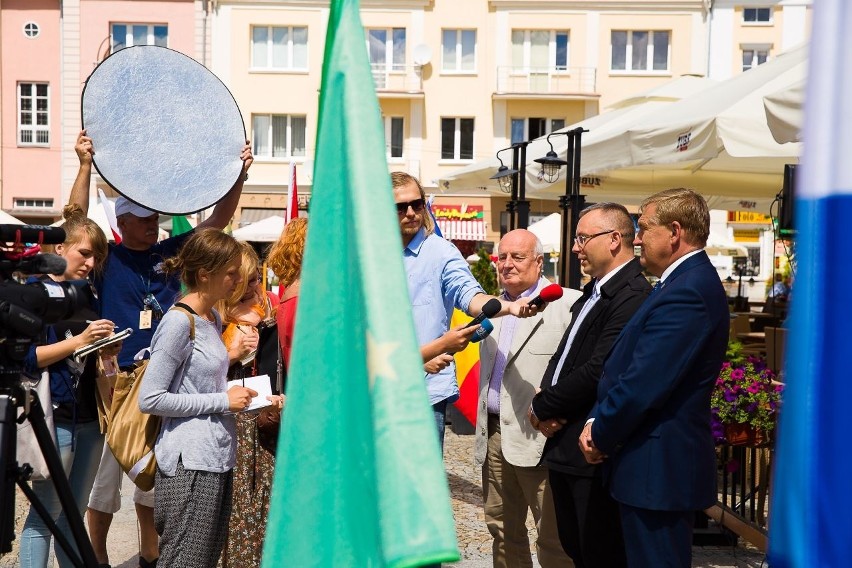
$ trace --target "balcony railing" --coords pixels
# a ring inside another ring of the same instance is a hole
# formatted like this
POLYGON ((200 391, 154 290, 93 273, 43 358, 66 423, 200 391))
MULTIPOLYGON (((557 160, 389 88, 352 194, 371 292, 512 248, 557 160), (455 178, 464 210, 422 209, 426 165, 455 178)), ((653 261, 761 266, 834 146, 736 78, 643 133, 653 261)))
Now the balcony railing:
POLYGON ((501 94, 571 95, 580 94, 594 94, 596 87, 596 69, 592 67, 569 67, 565 68, 545 67, 522 67, 498 66, 496 93, 501 94))
POLYGON ((423 87, 421 72, 422 67, 418 65, 402 65, 372 64, 371 67, 376 90, 381 93, 422 93, 423 87))

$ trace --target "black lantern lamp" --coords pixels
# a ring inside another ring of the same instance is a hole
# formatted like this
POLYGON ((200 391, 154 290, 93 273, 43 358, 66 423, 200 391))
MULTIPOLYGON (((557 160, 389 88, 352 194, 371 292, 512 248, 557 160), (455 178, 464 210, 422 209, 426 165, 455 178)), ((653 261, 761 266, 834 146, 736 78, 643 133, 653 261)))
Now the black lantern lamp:
POLYGON ((559 158, 557 154, 554 150, 549 138, 553 133, 547 135, 547 141, 550 147, 550 149, 545 156, 546 157, 535 159, 534 162, 541 164, 541 173, 542 179, 549 183, 554 183, 559 178, 559 174, 561 167, 568 165, 568 162, 559 158))
POLYGON ((496 173, 488 179, 497 180, 501 191, 507 194, 511 194, 514 186, 514 176, 518 173, 518 169, 511 169, 504 164, 499 156, 500 152, 512 149, 512 146, 498 151, 496 156, 500 164, 497 173, 496 173))

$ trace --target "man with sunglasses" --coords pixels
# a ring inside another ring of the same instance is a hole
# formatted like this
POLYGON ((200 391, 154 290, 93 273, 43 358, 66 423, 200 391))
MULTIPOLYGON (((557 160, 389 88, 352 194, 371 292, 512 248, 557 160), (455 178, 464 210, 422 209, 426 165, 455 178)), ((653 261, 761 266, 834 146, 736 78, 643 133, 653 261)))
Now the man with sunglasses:
POLYGON ((549 479, 555 507, 557 528, 562 546, 578 568, 626 566, 624 546, 619 520, 618 506, 602 486, 600 466, 589 464, 576 443, 596 398, 598 380, 607 354, 619 333, 650 293, 651 289, 633 249, 634 225, 628 211, 620 204, 600 202, 581 211, 572 252, 579 258, 583 271, 593 279, 585 286, 582 297, 571 307, 572 321, 548 365, 541 383, 541 390, 533 399, 530 415, 531 423, 548 438, 544 448, 542 460, 549 470, 549 479))
MULTIPOLYGON (((454 343, 453 352, 459 351, 465 346, 475 328, 448 330, 453 309, 457 308, 473 316, 480 314, 485 303, 495 297, 486 294, 473 276, 465 259, 452 243, 434 235, 434 222, 426 210, 425 194, 418 180, 407 173, 395 172, 390 176, 401 230, 404 260, 418 341, 421 347, 443 336, 448 336, 448 343, 454 343), (462 341, 450 341, 455 336, 462 341)), ((446 405, 458 399, 459 392, 454 365, 450 364, 436 373, 426 374, 426 384, 436 421, 441 447, 443 446, 446 405)), ((520 317, 528 317, 539 312, 536 307, 527 305, 531 298, 522 298, 514 302, 501 301, 502 307, 498 315, 510 314, 520 317)))

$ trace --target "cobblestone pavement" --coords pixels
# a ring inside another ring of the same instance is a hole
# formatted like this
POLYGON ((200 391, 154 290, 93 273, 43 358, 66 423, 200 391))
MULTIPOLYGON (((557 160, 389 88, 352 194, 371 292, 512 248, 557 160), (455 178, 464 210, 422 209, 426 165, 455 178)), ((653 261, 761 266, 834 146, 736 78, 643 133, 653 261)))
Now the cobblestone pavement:
MULTIPOLYGON (((473 462, 473 435, 457 435, 448 429, 446 435, 444 455, 447 474, 451 491, 454 516, 462 560, 446 567, 459 568, 491 568, 491 539, 484 522, 481 492, 481 471, 473 462)), ((132 494, 132 485, 125 476, 123 490, 122 508, 115 516, 110 534, 108 545, 113 566, 117 568, 132 568, 136 566, 136 553, 138 545, 137 530, 134 508, 130 498, 132 494)), ((755 549, 744 544, 734 547, 693 547, 693 567, 710 568, 760 568, 764 565, 764 555, 755 549)), ((29 504, 18 490, 16 502, 16 527, 19 534, 29 504)), ((13 552, 0 557, 0 568, 18 567, 16 540, 13 552)), ((530 541, 534 542, 535 534, 531 520, 529 518, 530 541)))
MULTIPOLYGON (((459 547, 462 557, 460 562, 450 565, 454 568, 486 568, 491 566, 491 538, 485 525, 482 506, 481 483, 481 469, 474 464, 473 455, 473 435, 458 436, 448 429, 445 438, 444 460, 450 486, 459 547)), ((761 552, 741 541, 737 547, 693 547, 693 567, 710 568, 760 568, 767 565, 761 552)), ((534 542, 535 533, 530 516, 527 523, 530 530, 530 542, 534 542)))

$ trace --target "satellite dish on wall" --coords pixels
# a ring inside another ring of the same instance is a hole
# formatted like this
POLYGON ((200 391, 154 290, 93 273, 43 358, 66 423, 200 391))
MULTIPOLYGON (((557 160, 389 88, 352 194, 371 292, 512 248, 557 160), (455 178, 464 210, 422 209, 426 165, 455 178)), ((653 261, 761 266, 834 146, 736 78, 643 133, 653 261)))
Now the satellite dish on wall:
POLYGON ((415 46, 413 50, 413 60, 415 64, 420 66, 424 66, 430 63, 432 55, 432 50, 428 45, 424 44, 420 44, 415 46))

